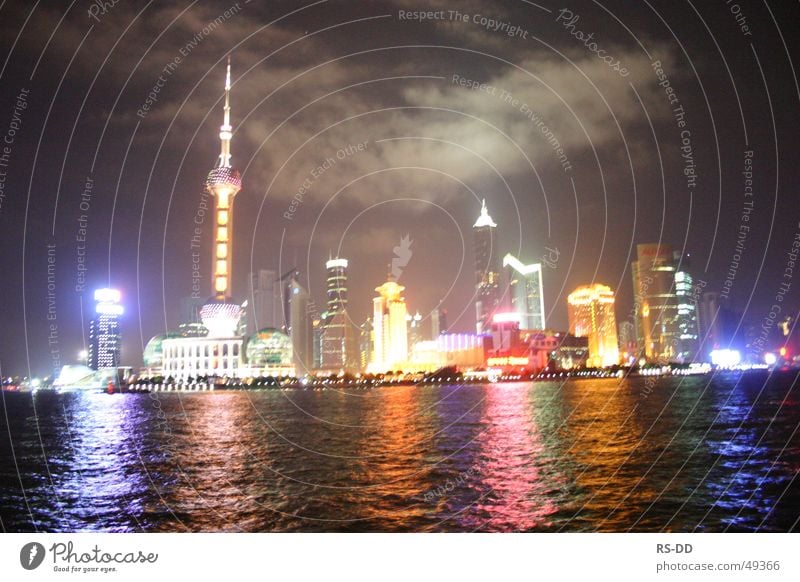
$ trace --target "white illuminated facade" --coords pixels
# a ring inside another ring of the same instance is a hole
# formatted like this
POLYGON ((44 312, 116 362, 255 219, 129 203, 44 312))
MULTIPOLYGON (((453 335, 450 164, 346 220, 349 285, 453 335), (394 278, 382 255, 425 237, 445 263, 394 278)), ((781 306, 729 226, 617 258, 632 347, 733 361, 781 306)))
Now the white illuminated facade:
POLYGON ((486 365, 484 345, 484 337, 476 334, 454 333, 440 334, 435 340, 417 342, 414 346, 410 358, 409 371, 426 372, 432 372, 444 367, 456 367, 462 370, 479 368, 486 365))
POLYGON ((171 378, 177 381, 200 376, 237 377, 248 375, 242 349, 243 345, 243 338, 235 338, 225 339, 206 337, 208 338, 183 338, 165 339, 162 343, 162 351, 163 362, 162 375, 166 378, 171 378))

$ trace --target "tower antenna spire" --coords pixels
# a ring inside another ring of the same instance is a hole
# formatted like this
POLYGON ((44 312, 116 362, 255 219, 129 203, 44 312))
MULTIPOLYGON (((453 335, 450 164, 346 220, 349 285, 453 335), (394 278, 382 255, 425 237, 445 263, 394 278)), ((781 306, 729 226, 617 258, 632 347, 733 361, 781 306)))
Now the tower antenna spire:
POLYGON ((231 154, 232 127, 230 123, 230 100, 231 78, 231 58, 228 54, 227 63, 227 68, 225 84, 224 116, 222 125, 220 129, 221 152, 219 157, 218 166, 227 168, 231 166, 230 162, 231 154))

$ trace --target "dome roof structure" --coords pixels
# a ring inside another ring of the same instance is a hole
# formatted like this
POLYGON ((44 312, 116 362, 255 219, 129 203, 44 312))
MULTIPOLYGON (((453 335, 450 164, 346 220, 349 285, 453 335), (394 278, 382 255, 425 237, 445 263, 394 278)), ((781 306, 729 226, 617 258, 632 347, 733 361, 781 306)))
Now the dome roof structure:
POLYGON ((288 335, 279 330, 272 328, 265 328, 254 334, 247 339, 245 351, 248 364, 254 368, 279 367, 291 366, 293 362, 292 342, 288 335))
POLYGON ((158 368, 162 367, 163 361, 163 341, 166 339, 178 338, 182 335, 178 333, 169 332, 167 333, 157 335, 151 338, 146 345, 143 354, 143 359, 145 367, 150 368, 158 368))

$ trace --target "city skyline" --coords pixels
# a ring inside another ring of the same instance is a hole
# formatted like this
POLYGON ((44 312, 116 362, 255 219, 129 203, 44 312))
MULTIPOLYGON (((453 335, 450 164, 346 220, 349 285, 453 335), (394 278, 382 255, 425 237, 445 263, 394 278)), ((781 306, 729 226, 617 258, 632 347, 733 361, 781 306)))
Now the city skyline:
MULTIPOLYGON (((207 241, 212 212, 201 196, 206 167, 220 152, 212 140, 225 99, 218 73, 232 54, 235 66, 230 82, 236 99, 231 126, 247 188, 236 200, 240 244, 232 246, 232 293, 244 299, 250 274, 266 268, 280 274, 298 268, 311 304, 325 305, 324 260, 331 254, 349 258, 351 280, 362 282, 351 290, 352 319, 359 324, 370 314, 371 293, 404 237, 414 240, 400 281, 415 291, 409 302, 427 319, 434 308, 447 309, 450 329, 464 333, 474 329, 474 276, 470 227, 483 198, 490 207, 501 251, 542 265, 546 323, 556 329, 567 329, 566 293, 577 286, 603 280, 615 289, 620 322, 629 320, 635 301, 629 273, 637 244, 660 242, 692 257, 693 278, 704 292, 719 293, 727 313, 739 315, 733 328, 757 327, 767 321, 797 228, 791 212, 772 212, 796 180, 794 165, 781 163, 781 187, 776 191, 773 132, 781 143, 793 120, 791 107, 774 106, 774 126, 763 88, 777 89, 773 76, 762 77, 754 62, 737 72, 757 81, 732 93, 725 78, 706 79, 702 92, 681 69, 687 62, 680 50, 663 45, 670 37, 655 29, 648 61, 622 28, 618 54, 630 73, 626 79, 579 51, 570 64, 540 43, 517 40, 502 44, 503 61, 469 52, 501 37, 472 23, 398 21, 397 3, 386 1, 366 11, 345 5, 311 24, 303 10, 264 29, 281 7, 207 4, 184 14, 161 6, 145 12, 128 35, 111 33, 131 15, 129 6, 116 5, 89 34, 98 54, 115 46, 135 52, 134 36, 156 41, 155 22, 175 19, 175 26, 142 57, 141 66, 129 79, 86 52, 71 66, 57 55, 76 49, 86 22, 69 13, 46 48, 24 23, 25 9, 7 6, 5 25, 22 31, 4 78, 9 80, 3 103, 15 129, 13 154, 3 154, 2 243, 10 297, 2 312, 12 332, 2 340, 3 367, 8 373, 41 375, 54 366, 53 354, 32 346, 57 340, 60 363, 85 348, 92 290, 105 287, 121 289, 125 303, 123 361, 137 365, 147 338, 178 328, 181 299, 208 285, 210 257, 195 262, 192 247, 196 227, 207 241), (356 35, 352 51, 329 44, 322 29, 360 30, 392 20, 386 31, 398 46, 413 45, 432 31, 446 36, 470 34, 477 47, 434 51, 411 75, 388 57, 414 49, 370 50, 382 44, 382 35, 356 35), (767 202, 751 207, 734 203, 745 186, 743 172, 757 173, 767 202), (294 41, 337 60, 307 72, 308 55, 281 48, 294 41), (315 136, 304 129, 331 116, 348 120, 315 136), (721 108, 712 123, 703 99, 704 91, 721 108), (693 139, 686 147, 675 126, 687 122, 693 139), (379 66, 386 76, 362 79, 358 72, 379 66), (74 133, 93 147, 77 148, 66 137, 74 133), (32 160, 60 159, 57 172, 32 160), (539 138, 545 122, 563 151, 559 154, 550 135, 539 138), (58 318, 58 333, 49 330, 48 309, 58 318), (388 106, 394 119, 367 111, 388 106), (676 95, 684 112, 676 115, 669 106, 676 95), (74 116, 46 116, 52 106, 74 116), (565 101, 585 124, 583 135, 565 101), (185 49, 199 29, 203 42, 185 49), (587 78, 608 98, 606 107, 587 78), (48 276, 56 281, 48 304, 48 276), (746 277, 761 268, 761 276, 755 283, 746 277), (631 143, 622 143, 616 121, 631 143), (247 35, 272 48, 267 53, 247 35), (748 115, 743 127, 738 104, 748 115), (740 226, 752 228, 742 240, 740 226), (203 23, 217 22, 203 34, 203 23)), ((576 50, 571 36, 545 20, 526 29, 561 51, 576 50)), ((694 38, 686 44, 700 70, 716 62, 715 49, 697 50, 708 41, 694 38)), ((503 21, 529 22, 520 8, 485 6, 503 21)), ((571 8, 586 23, 602 16, 590 2, 571 8)), ((722 31, 719 45, 736 51, 736 31, 722 31)), ((787 293, 787 311, 796 310, 795 288, 787 293)), ((778 38, 760 53, 781 52, 778 38)))

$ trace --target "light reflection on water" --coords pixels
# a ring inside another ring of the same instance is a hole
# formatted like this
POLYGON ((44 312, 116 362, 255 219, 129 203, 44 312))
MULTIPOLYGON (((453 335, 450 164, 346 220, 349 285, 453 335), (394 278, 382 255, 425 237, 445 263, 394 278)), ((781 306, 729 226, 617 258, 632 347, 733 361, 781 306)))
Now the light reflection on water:
POLYGON ((184 394, 3 394, 4 415, 0 415, 0 515, 4 531, 619 531, 786 531, 795 529, 800 509, 800 487, 794 479, 800 467, 799 406, 793 375, 764 382, 762 377, 707 381, 701 378, 660 379, 649 395, 640 380, 586 380, 557 383, 385 387, 371 390, 302 390, 184 394))

